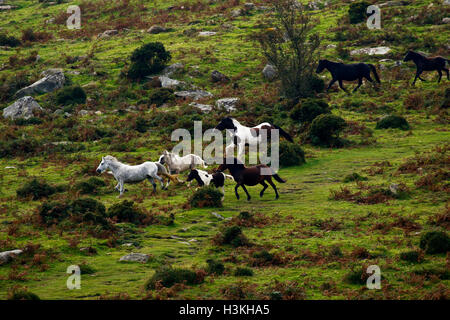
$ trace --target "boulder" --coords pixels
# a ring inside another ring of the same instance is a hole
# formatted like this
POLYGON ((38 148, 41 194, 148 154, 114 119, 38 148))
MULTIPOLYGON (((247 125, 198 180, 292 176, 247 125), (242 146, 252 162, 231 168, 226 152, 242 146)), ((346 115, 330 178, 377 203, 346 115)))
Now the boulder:
POLYGON ((212 36, 217 34, 217 32, 207 31, 202 31, 201 33, 200 31, 198 35, 201 36, 212 36))
POLYGON ((146 31, 151 34, 156 34, 160 33, 167 32, 167 29, 161 26, 155 25, 151 27, 146 31))
POLYGON ((209 92, 201 90, 192 90, 190 91, 179 91, 174 93, 175 96, 181 98, 197 100, 205 98, 210 98, 214 96, 209 92))
POLYGON ((12 250, 8 251, 0 252, 0 265, 2 265, 8 263, 13 260, 15 256, 19 255, 24 251, 17 249, 16 250, 12 250))
POLYGON ((174 89, 175 88, 179 88, 185 86, 185 83, 181 81, 169 78, 170 77, 164 76, 158 76, 159 80, 161 83, 161 87, 166 88, 170 88, 174 89))
POLYGON ((3 110, 3 117, 12 119, 12 120, 21 118, 28 119, 34 116, 34 112, 38 110, 39 111, 43 110, 33 97, 29 96, 26 96, 19 99, 11 105, 4 109, 3 110))
POLYGON ((50 69, 45 71, 40 75, 44 77, 31 85, 21 89, 16 92, 15 96, 19 98, 30 95, 37 94, 52 92, 55 90, 62 88, 65 82, 65 77, 63 72, 59 69, 50 69))
POLYGON ((265 79, 269 80, 267 81, 272 81, 277 77, 278 73, 275 67, 269 64, 267 64, 264 68, 262 72, 265 79))
POLYGON ((255 9, 255 4, 253 3, 245 3, 244 6, 245 10, 250 11, 254 9, 255 9))
POLYGON ((162 74, 168 77, 172 75, 173 74, 180 72, 183 70, 184 70, 184 65, 181 63, 176 63, 167 67, 163 70, 162 74))
POLYGON ((388 47, 376 47, 372 48, 364 48, 352 50, 350 53, 352 55, 360 55, 364 54, 369 55, 384 55, 390 52, 392 50, 388 47))
POLYGON ((203 112, 207 113, 211 111, 212 110, 212 106, 210 105, 202 104, 194 102, 190 103, 189 105, 199 109, 203 112))
POLYGON ((150 256, 146 254, 138 253, 130 253, 130 254, 123 256, 119 259, 119 261, 123 261, 136 262, 145 263, 149 260, 150 256))
POLYGON ((226 82, 230 80, 229 77, 228 77, 222 73, 216 70, 214 70, 211 74, 211 78, 212 82, 226 82))
POLYGON ((15 9, 17 8, 17 6, 9 5, 0 5, 0 11, 5 11, 15 9))
POLYGON ((450 22, 450 17, 445 17, 444 19, 443 17, 442 23, 445 24, 449 24, 450 22))
POLYGON ((118 30, 114 29, 110 30, 107 30, 102 33, 97 36, 99 39, 111 37, 110 36, 116 35, 118 34, 118 30))
POLYGON ((244 10, 242 9, 234 9, 233 11, 232 9, 231 16, 234 18, 242 16, 244 14, 244 10))
POLYGON ((220 108, 225 108, 227 112, 233 111, 236 110, 236 106, 239 101, 239 98, 224 98, 216 101, 216 106, 220 108))

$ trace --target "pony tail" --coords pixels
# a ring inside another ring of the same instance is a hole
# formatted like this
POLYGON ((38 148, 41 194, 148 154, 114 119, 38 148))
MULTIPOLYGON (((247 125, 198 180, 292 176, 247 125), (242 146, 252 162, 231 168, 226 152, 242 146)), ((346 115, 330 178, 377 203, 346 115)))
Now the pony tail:
POLYGON ((294 142, 291 136, 280 127, 276 125, 272 125, 277 129, 278 129, 281 135, 282 136, 288 140, 290 142, 294 142))
POLYGON ((381 83, 380 79, 377 73, 376 68, 373 64, 368 64, 372 71, 374 75, 377 82, 380 83, 381 83))

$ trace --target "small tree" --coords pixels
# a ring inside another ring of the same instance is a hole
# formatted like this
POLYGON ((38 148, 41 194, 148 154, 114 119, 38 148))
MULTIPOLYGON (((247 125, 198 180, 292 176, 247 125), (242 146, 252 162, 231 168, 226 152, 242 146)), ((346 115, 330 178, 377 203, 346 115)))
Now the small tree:
POLYGON ((281 93, 288 98, 295 99, 311 96, 317 88, 317 79, 313 75, 316 58, 316 52, 320 44, 320 39, 318 34, 312 32, 314 25, 310 15, 306 14, 303 5, 294 0, 268 0, 273 8, 272 12, 260 26, 260 31, 256 33, 255 38, 259 43, 263 54, 270 64, 276 67, 281 81, 281 93))
POLYGON ((131 61, 132 63, 128 71, 127 75, 129 79, 138 80, 144 78, 144 77, 158 72, 164 69, 167 63, 171 60, 171 56, 170 52, 166 50, 163 44, 159 42, 153 42, 151 43, 145 44, 134 51, 131 56, 131 61))

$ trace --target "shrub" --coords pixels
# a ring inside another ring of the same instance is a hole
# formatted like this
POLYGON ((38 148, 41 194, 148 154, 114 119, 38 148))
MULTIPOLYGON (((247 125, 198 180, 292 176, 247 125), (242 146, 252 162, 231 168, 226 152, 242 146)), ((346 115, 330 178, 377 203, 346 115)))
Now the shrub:
POLYGON ((234 276, 252 276, 254 275, 253 271, 249 268, 245 268, 239 267, 234 271, 234 276))
POLYGON ((418 110, 423 109, 425 103, 423 95, 418 93, 414 93, 409 95, 408 95, 404 101, 404 105, 405 109, 409 109, 418 110))
POLYGON ((155 274, 146 282, 145 287, 148 290, 155 289, 158 283, 159 284, 165 287, 171 287, 177 283, 184 283, 190 285, 198 284, 203 282, 203 279, 198 277, 196 272, 187 269, 175 268, 164 266, 155 271, 155 274))
POLYGON ((294 121, 298 121, 302 123, 310 123, 318 116, 322 114, 327 114, 331 112, 329 106, 327 102, 321 99, 309 98, 297 104, 291 111, 289 115, 294 121))
POLYGON ((211 259, 209 259, 206 261, 208 265, 206 270, 208 274, 212 275, 210 274, 222 275, 225 270, 224 264, 218 261, 211 259))
POLYGON ((91 266, 85 263, 78 264, 80 269, 81 275, 89 274, 93 274, 97 272, 97 270, 91 266))
POLYGON ((70 208, 68 204, 61 202, 44 202, 40 207, 38 211, 38 215, 40 216, 42 222, 47 225, 55 224, 65 219, 69 216, 70 208))
POLYGON ((263 250, 256 252, 252 254, 253 258, 254 258, 263 262, 269 262, 273 260, 274 259, 274 255, 270 253, 266 250, 263 250))
POLYGON ((57 188, 48 184, 48 183, 43 180, 38 180, 37 178, 33 178, 32 180, 28 182, 21 188, 16 191, 18 197, 23 198, 32 196, 32 200, 36 200, 48 197, 53 194, 57 192, 57 188))
POLYGON ((56 93, 56 100, 59 105, 81 104, 85 103, 86 101, 86 94, 84 90, 84 89, 79 86, 68 86, 70 87, 65 87, 60 90, 56 93))
POLYGON ((18 47, 21 43, 22 42, 18 39, 12 36, 9 36, 5 34, 0 34, 0 45, 3 46, 18 47))
POLYGON ((72 216, 75 220, 80 220, 83 222, 89 222, 95 225, 100 225, 104 227, 110 226, 106 218, 106 210, 104 205, 100 202, 94 199, 88 198, 81 198, 75 200, 71 203, 70 208, 72 216))
POLYGON ((341 131, 345 128, 346 124, 345 120, 340 117, 330 114, 322 114, 314 119, 311 125, 309 134, 311 141, 313 145, 326 146, 332 147, 333 146, 338 147, 342 145, 342 141, 338 138, 341 131))
POLYGON ((192 207, 196 207, 200 208, 207 207, 222 207, 222 200, 223 194, 218 190, 211 186, 209 187, 204 187, 197 190, 191 197, 189 201, 192 207))
POLYGON ((366 177, 364 177, 355 172, 354 173, 347 175, 343 180, 344 184, 345 183, 357 181, 366 181, 369 179, 366 177))
POLYGON ((135 206, 133 201, 124 200, 123 202, 115 204, 108 209, 108 216, 112 219, 118 222, 140 223, 144 217, 144 214, 135 206))
POLYGON ((22 137, 15 139, 9 139, 6 141, 0 141, 0 158, 13 157, 32 155, 36 153, 39 147, 39 143, 33 138, 27 138, 22 137))
POLYGON ((280 166, 286 167, 291 166, 298 166, 306 163, 305 156, 303 149, 297 144, 284 141, 281 141, 279 145, 279 162, 280 166))
POLYGON ((80 191, 81 194, 98 194, 101 187, 106 186, 106 183, 102 180, 96 177, 92 177, 85 181, 81 182, 76 185, 76 189, 80 191))
POLYGON ((399 128, 398 129, 404 130, 408 130, 411 128, 410 127, 406 119, 400 116, 392 115, 384 117, 379 121, 378 121, 376 125, 376 129, 399 128))
POLYGON ((13 289, 9 291, 7 296, 7 300, 40 300, 39 296, 31 292, 26 289, 17 288, 13 288, 13 289))
POLYGON ((408 251, 400 253, 400 259, 406 261, 414 263, 416 263, 420 262, 423 258, 421 252, 416 250, 411 250, 413 251, 408 251))
POLYGON ((368 278, 368 274, 362 269, 358 269, 360 270, 353 270, 347 273, 344 277, 344 281, 350 284, 357 284, 362 285, 366 284, 367 278, 368 278))
POLYGON ((27 119, 23 118, 19 118, 14 120, 14 124, 19 125, 17 126, 33 125, 40 124, 44 121, 42 119, 35 117, 31 117, 27 119))
POLYGON ((214 242, 215 242, 220 245, 231 245, 234 247, 245 246, 249 244, 248 240, 242 232, 241 228, 238 226, 230 226, 232 227, 227 227, 215 237, 214 242))
POLYGON ((173 89, 167 88, 157 88, 152 91, 149 96, 149 105, 154 104, 158 107, 164 104, 165 103, 172 101, 176 98, 175 97, 173 89))
POLYGON ((445 253, 450 250, 450 239, 448 235, 444 232, 437 231, 433 231, 425 234, 421 236, 420 243, 420 248, 424 250, 428 254, 434 254, 445 253))
POLYGON ((154 42, 146 44, 134 50, 131 56, 131 61, 132 63, 129 70, 128 69, 127 77, 133 80, 138 80, 142 79, 146 76, 156 73, 164 69, 166 63, 170 61, 171 57, 170 52, 166 51, 163 44, 159 42, 154 42))
POLYGON ((367 16, 367 8, 370 4, 364 1, 361 2, 351 3, 349 7, 348 13, 350 22, 351 24, 355 24, 366 21, 367 16))

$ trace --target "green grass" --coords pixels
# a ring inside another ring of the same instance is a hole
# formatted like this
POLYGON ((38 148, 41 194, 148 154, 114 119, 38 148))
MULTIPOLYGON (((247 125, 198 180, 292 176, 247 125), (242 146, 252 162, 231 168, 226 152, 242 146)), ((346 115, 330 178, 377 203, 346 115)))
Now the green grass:
MULTIPOLYGON (((24 70, 30 79, 37 80, 40 72, 51 67, 62 67, 74 85, 97 84, 96 89, 86 89, 87 96, 96 102, 92 110, 101 110, 105 115, 77 118, 76 129, 91 124, 112 128, 119 134, 112 139, 137 145, 133 152, 113 152, 106 140, 73 142, 86 148, 76 153, 48 154, 44 152, 28 157, 0 158, 0 249, 22 248, 29 243, 38 244, 47 252, 46 269, 31 263, 32 257, 14 271, 10 265, 0 266, 0 299, 5 299, 9 289, 16 285, 25 286, 42 299, 96 299, 100 296, 127 293, 133 300, 147 297, 143 286, 159 267, 167 265, 192 270, 206 269, 208 258, 225 263, 225 274, 218 276, 208 276, 204 283, 187 287, 177 292, 175 298, 206 299, 223 299, 222 289, 240 281, 233 273, 235 269, 247 267, 254 250, 262 247, 287 259, 284 264, 266 267, 251 267, 254 275, 243 280, 255 284, 260 295, 267 296, 273 281, 297 281, 305 290, 307 299, 389 298, 410 299, 426 299, 442 285, 449 287, 449 279, 436 280, 410 276, 417 267, 440 270, 446 266, 446 255, 424 255, 424 261, 417 265, 399 259, 400 253, 417 249, 422 233, 445 227, 430 225, 429 219, 446 210, 447 194, 443 191, 427 191, 416 187, 417 173, 397 174, 398 166, 417 152, 428 151, 449 142, 448 119, 432 112, 439 104, 448 81, 436 85, 436 74, 426 74, 427 82, 418 82, 415 89, 409 86, 415 72, 410 64, 400 69, 398 79, 391 69, 380 70, 381 84, 378 91, 366 83, 352 96, 333 90, 324 97, 333 108, 332 113, 371 129, 376 142, 366 145, 357 143, 363 138, 358 134, 344 134, 354 145, 341 149, 326 149, 303 144, 307 163, 299 167, 281 168, 278 174, 288 182, 277 186, 281 197, 278 201, 269 186, 263 198, 259 197, 260 187, 248 187, 252 200, 247 202, 240 188, 241 201, 234 196, 234 183, 227 182, 223 208, 186 209, 186 203, 194 191, 183 185, 171 185, 167 191, 158 190, 156 195, 151 194, 152 187, 148 182, 125 186, 129 190, 121 200, 113 190, 115 182, 107 173, 98 177, 107 183, 98 194, 89 196, 109 207, 124 200, 133 200, 142 209, 165 216, 175 215, 174 224, 141 226, 118 234, 118 245, 110 248, 108 240, 90 237, 81 226, 65 229, 45 229, 32 221, 38 206, 45 200, 27 201, 17 198, 16 191, 34 176, 44 178, 50 185, 77 184, 90 176, 79 172, 87 165, 95 169, 103 155, 110 154, 127 161, 156 161, 163 150, 169 148, 167 137, 156 127, 143 134, 128 129, 126 117, 110 113, 123 105, 134 105, 149 94, 143 85, 126 83, 117 77, 134 49, 146 42, 161 41, 173 55, 171 63, 183 62, 188 72, 178 77, 213 93, 216 97, 204 103, 213 103, 218 98, 238 95, 249 108, 257 107, 270 117, 276 101, 276 83, 264 83, 261 74, 264 62, 255 43, 248 40, 263 13, 235 19, 218 16, 219 3, 208 7, 213 11, 190 12, 189 19, 200 21, 192 26, 182 19, 188 12, 177 11, 166 25, 175 31, 153 35, 143 32, 158 17, 150 9, 142 14, 147 26, 131 25, 129 30, 107 39, 99 40, 94 36, 101 31, 114 28, 117 17, 99 11, 88 13, 80 33, 65 41, 56 41, 71 34, 61 25, 44 25, 44 21, 66 9, 69 3, 45 7, 36 1, 18 1, 19 9, 2 13, 0 28, 17 37, 28 27, 52 33, 55 38, 45 43, 37 43, 10 50, 0 49, 0 65, 7 64, 11 55, 26 57, 35 49, 42 59, 34 65, 7 66, 1 73, 9 77, 24 70), (330 199, 330 191, 345 186, 357 191, 356 182, 342 183, 343 179, 354 171, 368 177, 364 184, 387 188, 394 183, 404 183, 411 191, 410 198, 369 205, 330 199), (236 217, 243 211, 263 215, 270 223, 241 228, 254 247, 215 246, 212 239, 229 220, 218 220, 210 212, 216 212, 227 218, 236 217), (408 120, 412 131, 374 129, 383 112, 349 111, 342 107, 346 99, 362 106, 388 106, 408 120), (361 291, 362 286, 345 282, 344 278, 350 272, 372 264, 380 266, 385 290, 361 291), (67 290, 67 266, 83 263, 95 269, 95 273, 81 275, 81 290, 67 290), (378 223, 393 224, 399 216, 419 223, 422 229, 409 231, 395 226, 384 232, 373 228, 378 223), (422 94, 427 102, 425 110, 406 110, 402 102, 412 93, 422 94), (79 74, 72 76, 63 56, 86 55, 93 52, 89 65, 74 63, 79 74), (239 89, 233 89, 232 84, 216 85, 209 80, 212 70, 219 70, 239 84, 239 89), (119 263, 119 258, 131 252, 139 252, 151 255, 148 263, 119 263), (182 31, 190 29, 219 31, 211 37, 186 37, 182 31), (367 172, 374 163, 388 160, 392 165, 381 174, 371 175, 367 172), (365 248, 374 256, 365 260, 354 259, 350 254, 357 247, 365 248), (333 245, 341 248, 344 257, 326 258, 333 245), (338 221, 341 227, 329 231, 321 221, 338 221), (79 248, 93 246, 99 254, 86 256, 79 248), (25 280, 11 280, 10 275, 26 271, 25 280), (201 75, 190 75, 191 66, 198 66, 201 75), (92 24, 96 19, 104 29, 97 32, 92 24), (234 28, 227 31, 220 27, 225 22, 234 28), (334 283, 329 291, 321 289, 324 284, 334 283), (76 249, 68 244, 74 239, 79 239, 76 249), (17 221, 21 222, 15 232, 11 226, 17 221), (122 243, 133 243, 139 246, 123 247, 122 243), (93 71, 104 72, 104 76, 94 76, 93 71), (8 238, 13 244, 3 244, 8 238), (80 35, 86 28, 87 36, 80 35)), ((315 13, 320 20, 315 29, 324 37, 321 57, 336 60, 336 49, 324 47, 334 43, 334 28, 344 24, 348 6, 332 0, 333 6, 315 13)), ((5 120, 0 120, 0 132, 12 131, 40 139, 45 143, 69 140, 66 128, 50 129, 51 120, 39 125, 16 126, 5 120)), ((433 1, 416 1, 410 6, 383 9, 383 30, 374 33, 396 30, 396 17, 409 17, 433 1), (396 16, 388 10, 401 10, 396 16)), ((433 31, 439 46, 445 45, 449 34, 444 25, 419 26, 412 23, 403 23, 402 27, 419 37, 433 31)), ((402 58, 409 45, 402 43, 388 44, 394 50, 387 57, 397 60, 402 58)), ((35 97, 44 108, 54 108, 51 93, 35 97)), ((147 7, 167 8, 175 1, 144 1, 147 7)), ((76 198, 79 194, 67 192, 50 196, 51 200, 76 198)), ((382 57, 358 57, 353 61, 363 61, 377 64, 382 57)), ((168 110, 185 110, 187 102, 177 101, 168 110)), ((250 115, 244 107, 236 116, 249 116, 254 121, 262 114, 250 115)), ((285 127, 296 133, 296 124, 282 119, 285 127)), ((362 47, 351 40, 346 43, 349 49, 362 47)), ((14 99, 0 103, 0 108, 8 106, 14 99)), ((138 114, 148 116, 148 107, 138 114)), ((83 104, 75 109, 91 109, 83 104)), ((431 51, 417 43, 420 50, 431 51)), ((349 89, 357 84, 345 84, 349 89)))

